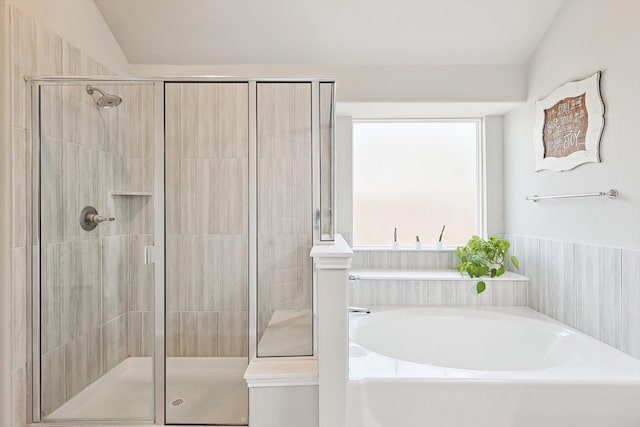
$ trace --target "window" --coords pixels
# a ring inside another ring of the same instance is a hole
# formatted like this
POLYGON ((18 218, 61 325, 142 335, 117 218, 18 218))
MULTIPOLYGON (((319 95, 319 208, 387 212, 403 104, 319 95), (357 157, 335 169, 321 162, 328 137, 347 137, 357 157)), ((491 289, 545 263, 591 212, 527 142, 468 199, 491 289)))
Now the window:
POLYGON ((481 155, 480 120, 363 120, 353 122, 353 211, 354 219, 353 238, 354 246, 391 246, 394 230, 397 226, 397 240, 400 246, 414 247, 417 235, 424 246, 434 246, 442 226, 447 224, 443 239, 444 245, 462 245, 474 234, 481 234, 481 212, 479 191, 482 187, 479 168, 481 155))

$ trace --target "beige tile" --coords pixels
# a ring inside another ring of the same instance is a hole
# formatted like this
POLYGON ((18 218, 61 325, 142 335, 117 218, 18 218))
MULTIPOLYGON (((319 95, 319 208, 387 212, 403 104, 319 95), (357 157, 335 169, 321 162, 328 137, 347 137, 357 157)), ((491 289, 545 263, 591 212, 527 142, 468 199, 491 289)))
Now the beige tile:
POLYGON ((105 371, 103 353, 103 327, 99 327, 89 332, 87 336, 88 343, 87 358, 87 378, 89 383, 93 382, 101 376, 105 371))
POLYGON ((220 157, 225 158, 248 158, 248 125, 247 127, 249 106, 248 105, 248 84, 244 83, 222 83, 218 85, 218 119, 219 127, 218 134, 220 149, 220 157))
POLYGON ((86 334, 100 326, 102 321, 102 249, 100 241, 96 238, 83 240, 77 242, 77 272, 78 306, 74 310, 76 314, 76 322, 79 328, 80 334, 86 334))
POLYGON ((151 150, 154 131, 154 114, 154 95, 153 86, 149 84, 138 84, 130 86, 129 90, 128 99, 124 98, 123 103, 127 102, 130 106, 129 115, 129 126, 128 155, 131 158, 151 158, 151 150))
POLYGON ((12 158, 11 162, 12 166, 12 187, 11 191, 12 197, 12 247, 21 247, 27 245, 27 228, 29 223, 27 215, 27 195, 30 193, 27 191, 28 175, 28 148, 25 129, 12 128, 12 158))
POLYGON ((218 356, 218 331, 219 325, 218 312, 203 311, 203 312, 196 312, 197 343, 197 347, 195 356, 202 357, 211 357, 218 356))
POLYGON ((27 425, 27 403, 29 398, 27 390, 27 367, 25 365, 11 371, 11 394, 12 398, 11 407, 11 421, 13 427, 23 427, 27 425))
POLYGON ((178 312, 178 356, 183 357, 196 356, 198 349, 198 333, 196 312, 178 312))
POLYGON ((248 234, 248 162, 245 157, 244 159, 224 159, 219 162, 219 166, 218 173, 213 178, 217 186, 214 202, 217 207, 216 212, 219 232, 225 234, 248 234))
POLYGON ((198 85, 182 85, 180 89, 180 107, 181 111, 180 122, 180 132, 181 154, 183 158, 193 158, 197 157, 198 103, 199 105, 197 93, 198 85))
POLYGON ((166 158, 165 201, 166 219, 165 217, 167 235, 176 234, 181 233, 181 195, 182 191, 181 182, 181 160, 170 158, 166 158))
POLYGON ((62 344, 62 317, 63 297, 61 281, 61 244, 49 244, 43 247, 43 255, 41 273, 41 352, 44 353, 50 352, 62 344))
POLYGON ((60 285, 62 293, 62 306, 60 309, 62 312, 62 345, 69 342, 79 335, 79 326, 77 319, 80 307, 79 294, 78 271, 78 246, 77 242, 68 242, 60 245, 60 263, 57 267, 60 271, 60 285))
POLYGON ((221 300, 220 309, 226 311, 246 311, 248 302, 248 246, 246 236, 226 235, 222 237, 220 248, 220 281, 221 291, 220 298, 221 300))
POLYGON ((106 323, 102 328, 103 338, 103 358, 105 371, 110 370, 127 357, 128 353, 127 330, 127 314, 123 314, 118 317, 106 323))
POLYGON ((179 350, 180 346, 179 340, 180 342, 179 320, 180 316, 179 312, 175 311, 167 311, 166 316, 166 357, 176 357, 181 355, 179 350))
POLYGON ((41 221, 40 226, 41 240, 42 244, 54 243, 62 241, 63 222, 62 171, 62 144, 60 140, 44 137, 41 146, 41 169, 40 182, 41 187, 40 216, 48 221, 41 221))
POLYGON ((63 241, 70 241, 77 240, 80 236, 79 215, 82 208, 78 204, 79 182, 82 177, 79 174, 79 146, 75 144, 62 141, 62 190, 63 224, 63 241))
POLYGON ((63 59, 62 63, 63 69, 63 74, 68 76, 95 75, 101 74, 99 64, 90 58, 77 48, 67 42, 63 42, 62 47, 62 53, 63 59))
POLYGON ((65 392, 67 401, 81 391, 89 384, 88 371, 88 339, 86 334, 77 338, 65 345, 65 392))
POLYGON ((246 356, 248 352, 248 315, 247 311, 231 312, 224 311, 219 313, 218 348, 219 356, 246 356))
POLYGON ((11 250, 12 280, 12 349, 13 353, 12 362, 12 368, 16 369, 25 365, 27 361, 26 355, 27 351, 27 315, 28 311, 27 302, 27 270, 27 248, 15 248, 11 250))
POLYGON ((182 237, 174 235, 166 235, 166 258, 165 263, 166 275, 165 279, 166 283, 166 296, 165 294, 166 308, 169 311, 178 311, 180 306, 180 290, 182 279, 180 275, 180 248, 182 237))
POLYGON ((257 103, 258 151, 259 158, 310 157, 311 149, 311 85, 307 83, 259 83, 257 87, 257 103))
POLYGON ((108 237, 101 240, 102 248, 102 266, 103 316, 103 324, 124 314, 128 311, 129 271, 129 258, 128 237, 124 236, 118 236, 114 237, 108 237))
POLYGON ((65 354, 64 347, 58 347, 51 351, 43 354, 41 360, 41 410, 45 417, 56 409, 66 401, 65 374, 65 354))
POLYGON ((141 339, 141 356, 149 357, 153 355, 154 337, 154 319, 153 312, 149 311, 142 312, 141 339))
MULTIPOLYGON (((86 206, 91 206, 98 207, 100 203, 100 195, 98 185, 99 180, 95 178, 96 171, 99 171, 98 162, 98 152, 90 147, 80 145, 78 148, 78 170, 77 174, 78 178, 77 187, 78 201, 77 208, 81 209, 86 206)), ((79 230, 79 238, 84 239, 98 235, 98 231, 94 230, 89 232, 84 230, 79 230)), ((73 213, 79 217, 80 210, 73 213)))
POLYGON ((44 86, 40 86, 40 101, 39 105, 40 131, 42 135, 46 135, 54 138, 63 139, 63 110, 62 106, 63 100, 63 89, 60 85, 44 86))
POLYGON ((152 236, 147 236, 133 235, 129 237, 129 268, 130 272, 129 305, 129 311, 151 311, 153 298, 152 288, 153 284, 153 264, 144 264, 144 247, 152 244, 152 236))
POLYGON ((182 135, 181 136, 182 127, 181 120, 183 111, 183 107, 181 103, 181 91, 184 84, 178 83, 167 83, 165 87, 165 146, 166 144, 165 153, 169 164, 169 160, 182 157, 181 145, 182 135))
POLYGON ((142 330, 142 312, 138 311, 128 311, 128 321, 127 325, 128 329, 128 355, 131 357, 137 357, 142 356, 142 351, 141 347, 142 343, 142 338, 141 334, 142 330))
POLYGON ((25 52, 31 53, 35 51, 36 41, 36 32, 35 25, 32 19, 26 16, 14 7, 10 7, 11 57, 11 84, 12 126, 27 129, 27 116, 26 112, 27 106, 26 102, 27 98, 27 94, 24 76, 37 74, 36 58, 34 54, 25 54, 25 52))

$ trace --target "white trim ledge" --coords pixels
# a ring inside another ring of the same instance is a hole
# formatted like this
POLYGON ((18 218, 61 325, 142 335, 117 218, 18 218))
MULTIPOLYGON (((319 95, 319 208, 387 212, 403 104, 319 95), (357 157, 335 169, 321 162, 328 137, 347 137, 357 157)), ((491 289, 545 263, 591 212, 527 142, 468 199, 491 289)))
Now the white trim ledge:
POLYGON ((310 255, 314 260, 315 267, 320 270, 333 269, 337 270, 350 268, 353 255, 353 251, 341 235, 337 234, 335 236, 335 243, 332 245, 315 245, 311 250, 310 255))
POLYGON ((255 359, 251 361, 244 375, 246 381, 249 388, 268 387, 309 386, 318 386, 318 363, 317 359, 303 359, 279 358, 273 359, 259 360, 255 359))

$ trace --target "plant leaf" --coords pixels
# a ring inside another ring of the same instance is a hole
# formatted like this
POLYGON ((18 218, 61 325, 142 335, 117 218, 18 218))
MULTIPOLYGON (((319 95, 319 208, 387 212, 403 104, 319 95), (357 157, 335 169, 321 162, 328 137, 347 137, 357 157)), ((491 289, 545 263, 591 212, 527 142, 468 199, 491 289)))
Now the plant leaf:
POLYGON ((516 257, 512 255, 510 258, 512 263, 516 269, 519 269, 519 261, 516 257))
POLYGON ((486 285, 484 281, 479 281, 476 286, 477 294, 479 294, 483 292, 486 288, 486 285))

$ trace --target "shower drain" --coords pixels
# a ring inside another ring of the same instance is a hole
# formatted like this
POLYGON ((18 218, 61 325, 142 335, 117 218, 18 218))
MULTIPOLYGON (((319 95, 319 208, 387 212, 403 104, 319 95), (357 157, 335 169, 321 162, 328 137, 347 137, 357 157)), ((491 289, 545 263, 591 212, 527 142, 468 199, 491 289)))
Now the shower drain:
POLYGON ((172 406, 178 406, 182 405, 185 401, 185 399, 181 398, 177 398, 171 401, 171 403, 172 406))

